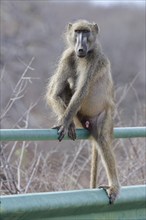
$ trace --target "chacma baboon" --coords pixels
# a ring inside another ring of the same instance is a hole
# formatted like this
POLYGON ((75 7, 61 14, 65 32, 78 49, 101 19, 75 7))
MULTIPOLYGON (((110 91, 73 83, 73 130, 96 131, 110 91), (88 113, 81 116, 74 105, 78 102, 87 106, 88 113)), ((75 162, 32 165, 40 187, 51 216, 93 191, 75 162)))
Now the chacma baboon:
POLYGON ((91 134, 91 142, 93 146, 91 173, 91 187, 96 188, 97 158, 98 152, 100 153, 108 178, 109 186, 100 186, 105 189, 109 198, 109 202, 113 203, 119 193, 120 187, 117 170, 113 153, 111 147, 113 136, 113 123, 114 101, 113 81, 112 80, 109 61, 102 52, 100 45, 97 39, 98 30, 98 25, 84 20, 80 20, 72 24, 69 24, 66 32, 67 48, 63 53, 56 72, 52 77, 48 84, 46 96, 47 102, 58 116, 58 138, 60 142, 67 133, 70 139, 75 140, 76 136, 75 125, 88 129, 91 134))

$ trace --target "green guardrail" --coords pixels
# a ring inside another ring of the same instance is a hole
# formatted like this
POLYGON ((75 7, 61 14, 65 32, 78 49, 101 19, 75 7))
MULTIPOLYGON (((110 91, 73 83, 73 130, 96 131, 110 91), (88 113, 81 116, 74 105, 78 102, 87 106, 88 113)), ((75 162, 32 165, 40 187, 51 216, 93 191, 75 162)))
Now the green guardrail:
POLYGON ((146 220, 146 186, 142 185, 138 185, 140 186, 123 187, 119 197, 113 205, 109 205, 109 202, 106 194, 104 190, 100 189, 87 190, 83 190, 63 192, 25 194, 6 196, 1 196, 1 220, 36 220, 40 219, 47 220, 53 219, 52 220, 146 220))
MULTIPOLYGON (((1 196, 0 200, 0 208, 1 212, 0 219, 3 220, 35 220, 33 219, 42 220, 87 220, 146 220, 146 185, 136 186, 122 187, 121 192, 119 197, 113 205, 109 205, 109 201, 106 194, 104 190, 100 189, 59 192, 40 193, 26 194, 15 195, 1 196)), ((30 141, 53 140, 57 140, 57 130, 55 129, 0 129, 0 135, 1 141, 30 141)), ((115 138, 129 138, 146 137, 146 127, 126 127, 124 128, 114 128, 114 134, 115 138)), ((87 139, 89 136, 89 132, 84 129, 77 129, 77 139, 87 139)), ((69 139, 66 136, 65 139, 69 139)))
MULTIPOLYGON (((57 130, 55 129, 1 129, 0 132, 0 140, 3 141, 39 141, 52 140, 56 140, 57 138, 57 130)), ((121 127, 117 128, 114 128, 114 134, 115 138, 129 138, 146 137, 146 127, 125 127, 119 128, 121 127)), ((88 131, 84 129, 78 129, 76 130, 77 134, 77 139, 85 139, 89 138, 89 134, 90 135, 88 131)), ((65 140, 69 139, 68 138, 66 135, 65 140)))

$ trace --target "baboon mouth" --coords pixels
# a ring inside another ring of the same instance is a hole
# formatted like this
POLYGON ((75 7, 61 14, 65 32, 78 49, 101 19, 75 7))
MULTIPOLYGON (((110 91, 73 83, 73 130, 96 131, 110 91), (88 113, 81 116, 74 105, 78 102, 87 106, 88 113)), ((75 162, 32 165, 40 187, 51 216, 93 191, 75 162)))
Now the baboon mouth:
POLYGON ((81 58, 83 58, 87 55, 84 53, 78 53, 77 56, 81 58))

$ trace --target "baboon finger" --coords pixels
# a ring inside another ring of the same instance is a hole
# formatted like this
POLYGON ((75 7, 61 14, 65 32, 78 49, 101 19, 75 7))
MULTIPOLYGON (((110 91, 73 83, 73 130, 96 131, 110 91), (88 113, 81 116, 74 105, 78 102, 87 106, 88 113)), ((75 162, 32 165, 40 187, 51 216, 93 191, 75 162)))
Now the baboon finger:
POLYGON ((68 128, 68 136, 71 140, 75 140, 76 138, 76 131, 74 122, 71 122, 71 123, 68 128))
POLYGON ((76 133, 74 128, 72 128, 68 130, 68 135, 70 139, 75 140, 76 138, 76 133))
POLYGON ((62 141, 62 140, 64 137, 66 133, 66 128, 65 130, 64 126, 61 126, 57 133, 58 133, 59 136, 58 137, 59 142, 62 141))
POLYGON ((65 135, 63 132, 61 132, 58 137, 59 142, 61 142, 65 135))
POLYGON ((62 126, 53 126, 52 129, 58 129, 62 126))

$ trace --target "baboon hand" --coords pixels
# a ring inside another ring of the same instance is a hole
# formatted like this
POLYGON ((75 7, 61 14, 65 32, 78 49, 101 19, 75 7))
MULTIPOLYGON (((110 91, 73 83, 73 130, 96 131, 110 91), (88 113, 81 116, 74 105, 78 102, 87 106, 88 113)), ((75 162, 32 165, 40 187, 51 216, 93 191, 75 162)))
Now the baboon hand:
POLYGON ((64 137, 67 132, 67 128, 64 128, 66 127, 62 125, 58 125, 51 128, 53 129, 57 129, 58 130, 57 133, 59 136, 58 135, 58 140, 61 141, 64 137))
POLYGON ((74 122, 72 122, 69 127, 68 130, 68 137, 73 140, 77 139, 76 138, 76 131, 74 122))
POLYGON ((73 140, 77 139, 76 138, 76 135, 75 126, 73 122, 68 126, 70 127, 68 127, 64 125, 60 125, 52 128, 54 129, 58 129, 58 133, 57 131, 58 135, 58 140, 61 141, 62 141, 62 140, 67 133, 68 133, 68 137, 73 140))
POLYGON ((63 125, 59 125, 61 126, 58 126, 58 133, 57 131, 58 135, 58 139, 60 143, 66 134, 68 130, 69 129, 65 126, 63 125))
POLYGON ((117 198, 119 194, 120 188, 119 186, 99 186, 99 188, 103 188, 106 192, 108 196, 109 200, 109 204, 113 204, 117 198))

